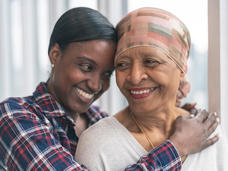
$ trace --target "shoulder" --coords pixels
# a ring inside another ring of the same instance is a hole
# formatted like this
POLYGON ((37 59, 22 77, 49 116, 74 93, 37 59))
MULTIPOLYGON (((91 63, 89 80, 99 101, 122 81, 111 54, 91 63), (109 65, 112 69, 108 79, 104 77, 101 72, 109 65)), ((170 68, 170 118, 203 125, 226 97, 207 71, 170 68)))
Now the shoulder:
MULTIPOLYGON (((48 122, 42 118, 38 115, 37 105, 33 100, 33 98, 29 96, 30 97, 20 98, 10 98, 0 103, 0 128, 1 126, 0 132, 5 135, 8 136, 12 137, 12 140, 16 138, 17 137, 19 138, 22 133, 26 134, 33 131, 35 132, 42 127, 46 127, 46 126, 48 122), (3 130, 8 130, 6 131, 3 130)), ((5 140, 7 139, 5 136, 5 140)))
POLYGON ((219 141, 214 144, 208 147, 202 151, 201 152, 189 155, 183 165, 182 169, 185 170, 214 170, 212 171, 228 170, 228 166, 226 161, 228 157, 228 145, 227 140, 224 134, 221 126, 219 125, 213 135, 218 134, 219 134, 219 141))
POLYGON ((14 118, 23 117, 27 116, 27 117, 31 114, 33 110, 31 109, 35 107, 35 104, 32 98, 32 97, 28 96, 30 97, 18 98, 9 98, 4 101, 0 103, 0 118, 5 117, 9 117, 14 118))
MULTIPOLYGON (((37 117, 34 112, 30 109, 30 105, 33 103, 31 98, 10 98, 0 103, 0 132, 1 138, 0 145, 0 149, 3 149, 5 152, 5 159, 1 159, 3 160, 7 160, 12 157, 14 159, 15 155, 19 154, 18 147, 20 147, 24 143, 28 145, 29 148, 33 138, 34 137, 39 137, 38 135, 41 131, 42 126, 43 124, 37 117)), ((22 150, 26 151, 25 149, 22 150)))
POLYGON ((106 135, 107 134, 108 134, 114 130, 116 126, 114 117, 110 116, 98 121, 98 122, 91 126, 83 132, 81 136, 80 135, 80 139, 84 137, 91 137, 96 136, 97 138, 97 136, 101 137, 106 135))
POLYGON ((76 153, 76 157, 75 155, 76 160, 85 165, 92 170, 106 170, 102 167, 104 166, 102 163, 104 159, 112 150, 109 148, 113 147, 115 141, 119 141, 116 137, 115 125, 112 116, 111 116, 101 120, 84 131, 79 138, 79 142, 77 146, 76 153))
POLYGON ((90 149, 97 150, 98 148, 102 148, 102 146, 106 146, 116 140, 117 131, 116 130, 118 129, 118 125, 116 125, 114 118, 111 116, 101 120, 84 131, 79 138, 79 142, 78 144, 77 151, 79 148, 81 152, 82 151, 90 149))
POLYGON ((226 154, 227 158, 228 156, 228 143, 227 138, 225 134, 221 125, 218 125, 217 129, 212 134, 209 138, 211 138, 217 134, 219 135, 219 141, 212 145, 200 152, 201 153, 206 154, 210 154, 215 153, 213 154, 220 153, 218 154, 222 156, 223 154, 226 154))
POLYGON ((89 125, 92 125, 101 119, 105 118, 109 116, 107 113, 102 110, 101 110, 99 106, 92 105, 88 110, 88 112, 86 113, 88 117, 89 121, 89 125))

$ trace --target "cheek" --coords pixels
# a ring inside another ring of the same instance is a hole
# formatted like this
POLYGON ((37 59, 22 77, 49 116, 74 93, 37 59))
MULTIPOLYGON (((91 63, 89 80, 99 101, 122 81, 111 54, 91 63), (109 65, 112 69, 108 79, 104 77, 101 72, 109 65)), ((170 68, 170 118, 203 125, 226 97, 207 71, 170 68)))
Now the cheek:
POLYGON ((71 68, 67 69, 63 77, 63 79, 65 79, 67 81, 75 83, 82 81, 84 79, 86 79, 84 74, 77 68, 71 68))
POLYGON ((169 88, 167 90, 169 94, 174 95, 172 96, 176 96, 177 95, 177 91, 179 87, 180 79, 179 75, 177 74, 179 73, 174 70, 173 70, 168 73, 166 77, 168 79, 164 79, 164 81, 165 85, 169 88))
POLYGON ((118 87, 122 92, 123 85, 124 87, 124 82, 126 79, 126 77, 124 73, 122 72, 118 72, 117 70, 116 75, 116 82, 118 87))
POLYGON ((110 80, 105 80, 103 84, 103 94, 106 90, 107 91, 110 86, 110 80))

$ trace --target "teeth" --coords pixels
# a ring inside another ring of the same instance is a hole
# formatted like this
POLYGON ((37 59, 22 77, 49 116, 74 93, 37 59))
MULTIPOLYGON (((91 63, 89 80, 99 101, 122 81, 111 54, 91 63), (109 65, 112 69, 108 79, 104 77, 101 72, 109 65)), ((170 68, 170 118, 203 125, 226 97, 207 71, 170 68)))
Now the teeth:
POLYGON ((95 95, 93 94, 89 94, 82 90, 77 88, 77 92, 80 93, 78 94, 88 99, 90 99, 95 95))
POLYGON ((145 90, 135 91, 131 90, 131 94, 138 94, 136 95, 141 94, 145 94, 150 92, 154 90, 154 88, 152 88, 145 90))

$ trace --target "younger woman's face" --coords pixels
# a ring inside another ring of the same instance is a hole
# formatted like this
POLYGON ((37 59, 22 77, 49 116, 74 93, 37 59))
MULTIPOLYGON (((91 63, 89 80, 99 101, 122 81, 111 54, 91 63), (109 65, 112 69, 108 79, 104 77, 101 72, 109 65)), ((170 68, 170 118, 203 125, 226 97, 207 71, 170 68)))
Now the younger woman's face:
POLYGON ((53 46, 49 54, 51 62, 54 66, 50 80, 48 84, 49 90, 51 93, 57 100, 68 112, 73 113, 77 112, 80 113, 87 111, 91 104, 105 91, 109 88, 109 83, 110 77, 114 69, 113 64, 115 49, 115 43, 110 40, 95 40, 91 41, 81 42, 76 42, 69 44, 67 48, 63 51, 60 50, 58 44, 53 46))

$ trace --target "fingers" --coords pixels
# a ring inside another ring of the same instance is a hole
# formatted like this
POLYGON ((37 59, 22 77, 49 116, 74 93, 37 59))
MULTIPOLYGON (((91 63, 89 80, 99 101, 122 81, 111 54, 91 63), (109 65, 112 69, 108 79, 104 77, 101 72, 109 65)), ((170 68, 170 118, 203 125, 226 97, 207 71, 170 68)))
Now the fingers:
POLYGON ((194 115, 195 117, 197 115, 198 111, 196 108, 192 108, 190 111, 190 113, 194 115))
POLYGON ((215 136, 211 138, 206 141, 205 145, 204 145, 202 150, 212 145, 218 141, 219 140, 219 136, 217 133, 215 136))
POLYGON ((217 122, 217 113, 215 112, 211 112, 211 114, 210 112, 208 116, 204 121, 205 125, 209 128, 214 122, 217 122))
POLYGON ((190 114, 189 116, 190 118, 194 118, 196 116, 194 114, 190 114))
POLYGON ((182 106, 182 108, 188 111, 190 111, 191 114, 192 112, 192 110, 196 110, 195 106, 196 106, 197 103, 196 102, 194 103, 187 103, 182 106))
POLYGON ((189 108, 195 108, 195 107, 197 104, 197 102, 195 102, 187 105, 189 105, 189 108))
POLYGON ((210 113, 210 114, 206 121, 205 120, 206 130, 208 130, 206 136, 207 134, 207 138, 208 137, 214 132, 217 127, 219 123, 219 119, 216 113, 210 113))
POLYGON ((197 119, 201 122, 203 122, 208 118, 209 112, 208 112, 204 109, 205 110, 200 111, 202 110, 198 110, 196 115, 196 119, 197 119))
POLYGON ((207 137, 209 137, 216 129, 219 123, 220 122, 215 121, 217 122, 214 122, 213 124, 209 129, 207 133, 207 137))

